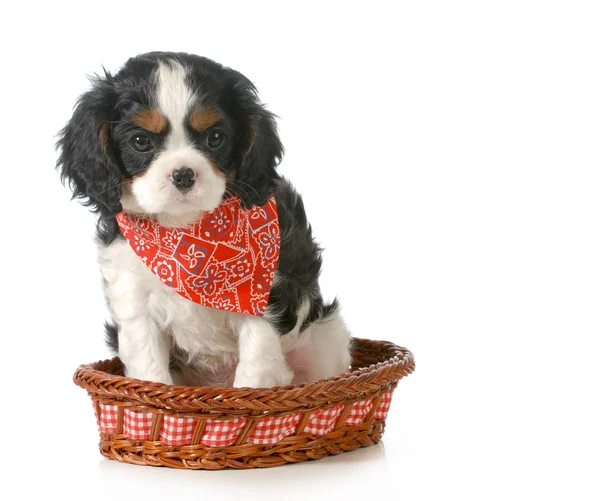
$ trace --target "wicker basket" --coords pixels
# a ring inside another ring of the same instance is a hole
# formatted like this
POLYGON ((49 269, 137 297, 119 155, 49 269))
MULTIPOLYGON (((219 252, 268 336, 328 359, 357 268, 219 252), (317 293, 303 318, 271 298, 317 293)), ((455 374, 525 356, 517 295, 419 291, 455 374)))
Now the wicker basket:
POLYGON ((262 389, 170 386, 123 377, 123 366, 118 358, 78 367, 73 381, 88 392, 92 399, 100 433, 100 451, 107 458, 134 464, 192 469, 206 469, 270 467, 324 457, 379 443, 383 433, 392 393, 400 379, 414 371, 414 360, 410 351, 388 342, 354 338, 352 370, 342 376, 303 385, 262 389))

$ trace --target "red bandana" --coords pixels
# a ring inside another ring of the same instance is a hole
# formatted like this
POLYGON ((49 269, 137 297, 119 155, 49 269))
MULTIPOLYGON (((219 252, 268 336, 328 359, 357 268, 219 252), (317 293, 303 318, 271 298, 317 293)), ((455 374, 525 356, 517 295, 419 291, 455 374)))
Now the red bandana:
POLYGON ((240 198, 232 196, 226 199, 214 210, 206 213, 200 220, 184 228, 172 228, 164 227, 154 220, 134 216, 121 212, 116 217, 122 233, 134 251, 151 271, 163 282, 185 298, 202 305, 218 309, 262 316, 265 311, 280 253, 280 234, 276 203, 273 196, 264 206, 253 206, 249 209, 242 208, 240 198))

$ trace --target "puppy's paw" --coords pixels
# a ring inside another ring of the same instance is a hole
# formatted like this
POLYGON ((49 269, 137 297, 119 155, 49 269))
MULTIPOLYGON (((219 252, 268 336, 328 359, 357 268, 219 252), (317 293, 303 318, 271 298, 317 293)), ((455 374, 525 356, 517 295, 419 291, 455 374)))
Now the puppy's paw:
POLYGON ((137 379, 144 381, 149 381, 169 385, 175 384, 172 375, 169 373, 160 373, 143 371, 139 371, 127 369, 126 368, 125 373, 126 377, 137 379))
POLYGON ((233 386, 239 388, 243 387, 262 388, 277 386, 288 386, 292 381, 294 374, 289 370, 285 364, 279 364, 266 367, 253 364, 244 364, 240 363, 237 368, 233 386))

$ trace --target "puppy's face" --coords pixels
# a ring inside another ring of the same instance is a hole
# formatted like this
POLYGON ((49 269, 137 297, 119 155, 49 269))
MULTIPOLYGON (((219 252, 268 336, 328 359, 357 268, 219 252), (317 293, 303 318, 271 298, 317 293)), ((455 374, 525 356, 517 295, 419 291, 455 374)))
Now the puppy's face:
POLYGON ((63 131, 59 144, 62 150, 59 165, 63 177, 69 180, 75 194, 98 211, 113 213, 122 209, 131 212, 156 215, 166 222, 186 224, 201 212, 217 207, 226 193, 237 193, 246 205, 264 203, 277 179, 275 168, 283 152, 276 130, 273 116, 259 104, 254 86, 242 75, 207 59, 185 54, 152 53, 130 59, 116 75, 95 80, 93 90, 81 97, 72 119, 63 131))
POLYGON ((145 84, 139 92, 144 94, 140 100, 132 100, 121 105, 121 117, 112 128, 113 138, 118 150, 127 181, 124 185, 122 203, 125 210, 163 215, 178 215, 213 209, 221 202, 234 162, 234 148, 244 146, 234 144, 243 131, 238 130, 241 124, 237 124, 219 104, 219 90, 208 92, 202 90, 201 75, 194 74, 177 61, 158 63, 148 80, 144 78, 140 83, 145 84))

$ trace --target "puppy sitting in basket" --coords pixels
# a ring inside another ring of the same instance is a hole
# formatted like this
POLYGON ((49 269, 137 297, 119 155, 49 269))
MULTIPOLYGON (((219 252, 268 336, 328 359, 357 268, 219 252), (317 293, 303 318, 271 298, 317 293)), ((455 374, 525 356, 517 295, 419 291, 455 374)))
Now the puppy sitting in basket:
POLYGON ((324 303, 318 282, 321 265, 320 249, 313 240, 300 195, 275 171, 283 152, 273 115, 262 107, 253 84, 240 73, 205 58, 187 54, 155 52, 130 59, 118 73, 96 78, 90 91, 80 97, 72 118, 60 134, 58 168, 78 199, 98 214, 97 231, 100 264, 112 322, 106 325, 108 342, 124 363, 129 377, 171 384, 264 387, 301 383, 334 376, 348 370, 350 337, 335 303, 324 303))

